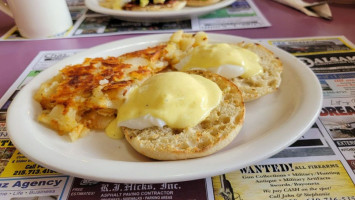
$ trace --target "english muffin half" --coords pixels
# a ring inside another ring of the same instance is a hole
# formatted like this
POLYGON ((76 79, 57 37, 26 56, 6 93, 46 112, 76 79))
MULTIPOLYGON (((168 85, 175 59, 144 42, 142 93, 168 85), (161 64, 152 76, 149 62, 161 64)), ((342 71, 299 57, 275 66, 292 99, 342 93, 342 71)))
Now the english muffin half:
POLYGON ((244 78, 240 77, 232 78, 231 81, 236 84, 241 91, 242 91, 243 97, 246 102, 254 100, 259 98, 265 95, 273 92, 277 90, 281 83, 281 74, 283 70, 283 66, 281 60, 277 57, 269 50, 260 44, 256 43, 247 43, 244 42, 236 44, 241 47, 249 50, 257 54, 260 58, 259 62, 262 67, 262 73, 253 76, 248 78, 244 78))
POLYGON ((245 110, 242 94, 236 85, 222 76, 206 71, 193 70, 186 73, 197 74, 214 81, 219 86, 222 92, 222 99, 219 105, 210 112, 210 115, 194 127, 182 129, 174 129, 167 126, 161 127, 153 127, 140 130, 121 127, 126 139, 136 151, 148 157, 159 160, 175 160, 195 158, 210 155, 220 150, 230 144, 240 131, 244 122, 245 110))

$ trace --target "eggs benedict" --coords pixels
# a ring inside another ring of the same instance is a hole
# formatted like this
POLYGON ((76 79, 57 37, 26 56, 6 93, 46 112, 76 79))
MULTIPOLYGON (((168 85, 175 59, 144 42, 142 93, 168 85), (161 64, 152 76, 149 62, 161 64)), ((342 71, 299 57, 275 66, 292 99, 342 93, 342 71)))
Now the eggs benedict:
POLYGON ((166 72, 155 75, 146 81, 132 93, 127 102, 120 107, 117 118, 117 123, 120 127, 126 139, 131 145, 135 149, 142 154, 154 159, 163 160, 170 160, 194 158, 209 155, 221 149, 230 143, 235 137, 240 130, 244 121, 245 110, 242 96, 238 88, 231 82, 219 75, 206 71, 198 71, 194 70, 187 73, 179 72, 166 72), (148 123, 143 122, 143 126, 138 125, 144 120, 153 121, 148 123))
POLYGON ((174 69, 181 71, 187 71, 193 69, 198 69, 207 70, 222 75, 230 80, 239 87, 243 94, 244 101, 252 101, 277 90, 281 82, 281 75, 283 67, 281 61, 269 50, 260 44, 241 42, 237 44, 215 43, 209 43, 207 34, 203 32, 199 32, 195 34, 185 33, 182 31, 176 31, 171 37, 165 49, 169 52, 165 55, 174 69), (201 38, 205 39, 201 43, 201 38))

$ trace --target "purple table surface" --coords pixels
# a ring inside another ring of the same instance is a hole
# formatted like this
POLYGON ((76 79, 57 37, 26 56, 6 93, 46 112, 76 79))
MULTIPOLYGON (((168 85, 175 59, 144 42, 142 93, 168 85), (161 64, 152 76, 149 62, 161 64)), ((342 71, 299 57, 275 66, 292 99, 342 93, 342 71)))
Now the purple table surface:
MULTIPOLYGON (((298 37, 321 36, 334 36, 343 35, 348 38, 351 42, 355 43, 355 5, 347 5, 331 4, 330 6, 334 20, 329 21, 319 18, 313 17, 309 17, 302 13, 296 10, 270 0, 255 0, 253 1, 272 25, 271 27, 263 28, 236 30, 212 31, 210 32, 221 33, 251 38, 277 38, 298 37)), ((78 49, 87 48, 108 42, 122 39, 130 37, 139 36, 136 34, 128 35, 105 36, 97 37, 75 38, 29 41, 4 41, 0 42, 0 97, 4 94, 20 75, 32 60, 40 51, 49 50, 55 50, 78 49)), ((0 35, 2 35, 14 25, 14 21, 5 14, 0 12, 0 35)))

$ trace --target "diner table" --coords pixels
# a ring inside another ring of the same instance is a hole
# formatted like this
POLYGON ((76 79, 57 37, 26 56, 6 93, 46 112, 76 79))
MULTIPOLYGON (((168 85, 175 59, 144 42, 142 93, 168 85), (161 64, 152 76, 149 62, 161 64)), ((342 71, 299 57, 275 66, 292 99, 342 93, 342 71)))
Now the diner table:
MULTIPOLYGON (((339 98, 333 94, 325 94, 319 117, 325 121, 315 119, 314 125, 309 125, 310 131, 298 141, 292 144, 294 147, 273 157, 274 160, 263 160, 257 165, 246 167, 237 172, 233 172, 206 179, 190 180, 183 182, 155 184, 101 183, 94 180, 76 178, 56 173, 33 163, 21 171, 12 163, 13 169, 0 174, 0 199, 10 199, 10 197, 36 197, 48 195, 51 199, 114 199, 118 200, 131 199, 234 199, 270 199, 289 200, 293 199, 322 200, 355 200, 355 135, 340 139, 324 134, 341 130, 334 128, 324 122, 332 117, 339 117, 340 121, 345 119, 348 127, 355 123, 354 116, 355 111, 354 90, 354 77, 343 75, 344 80, 349 80, 349 86, 343 90, 350 90, 351 96, 339 98), (20 173, 34 173, 36 169, 47 176, 43 178, 39 177, 37 182, 34 178, 15 179, 10 176, 22 177, 20 173), (291 157, 297 153, 311 155, 309 159, 303 155, 293 161, 291 157), (307 146, 317 146, 307 150, 307 146), (306 147, 304 151, 298 151, 302 147, 306 147), (13 187, 4 189, 7 184, 13 187), (326 155, 332 159, 327 160, 326 155), (316 142, 311 144, 306 142, 316 142)), ((319 37, 324 38, 346 38, 345 44, 354 48, 355 38, 355 4, 328 3, 332 14, 332 20, 316 17, 312 17, 292 8, 271 0, 252 0, 271 25, 267 27, 223 30, 205 31, 209 33, 217 33, 248 38, 256 40, 303 38, 319 37)), ((0 97, 12 95, 13 91, 7 92, 19 77, 41 51, 86 49, 109 42, 157 33, 136 33, 132 34, 116 34, 86 37, 58 38, 31 40, 6 40, 0 41, 0 97)), ((15 25, 14 20, 0 11, 0 35, 4 34, 15 25)), ((344 59, 349 59, 349 63, 354 62, 354 49, 347 52, 338 51, 344 59)), ((9 162, 29 162, 19 155, 9 162)), ((346 72, 353 75, 354 65, 350 64, 346 72)), ((2 137, 2 148, 9 148, 4 146, 8 138, 2 137)), ((312 59, 314 55, 310 53, 307 58, 312 59)), ((327 59, 319 58, 321 62, 327 59)), ((320 74, 319 79, 325 78, 320 74)), ((348 131, 345 135, 352 135, 348 131)), ((1 112, 7 112, 2 108, 1 112)))

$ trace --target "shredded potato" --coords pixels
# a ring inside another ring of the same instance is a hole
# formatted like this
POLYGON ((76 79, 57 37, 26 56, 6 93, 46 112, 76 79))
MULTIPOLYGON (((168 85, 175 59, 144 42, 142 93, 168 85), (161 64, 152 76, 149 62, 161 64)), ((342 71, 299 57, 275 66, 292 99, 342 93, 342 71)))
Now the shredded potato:
POLYGON ((43 111, 38 117, 39 121, 53 129, 62 135, 68 135, 72 142, 83 136, 91 129, 103 129, 114 119, 117 112, 117 108, 122 104, 131 88, 140 83, 154 74, 166 68, 167 64, 162 55, 164 51, 165 45, 158 45, 158 46, 129 53, 117 57, 97 58, 87 58, 83 63, 79 64, 66 66, 55 76, 40 86, 34 97, 41 105, 43 111))

